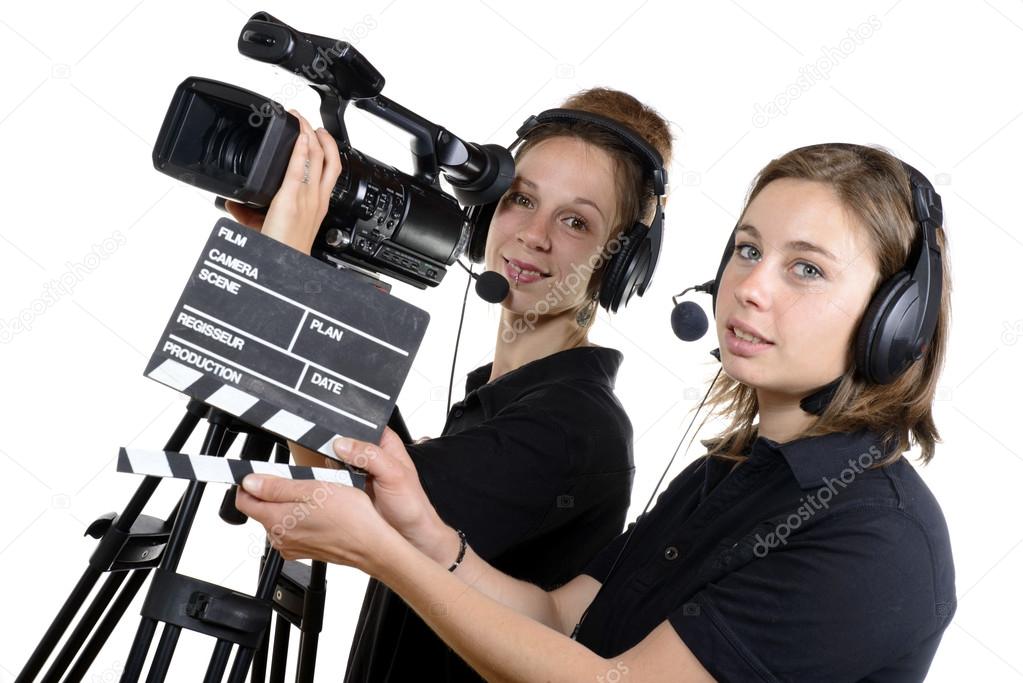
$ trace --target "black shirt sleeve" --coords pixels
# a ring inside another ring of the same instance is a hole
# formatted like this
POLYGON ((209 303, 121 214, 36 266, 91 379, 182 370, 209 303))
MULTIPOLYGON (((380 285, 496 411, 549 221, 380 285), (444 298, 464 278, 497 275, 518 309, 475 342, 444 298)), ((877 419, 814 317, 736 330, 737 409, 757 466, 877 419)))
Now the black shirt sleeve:
POLYGON ((467 430, 409 446, 409 451, 428 496, 445 522, 464 531, 475 552, 489 560, 528 537, 539 528, 566 488, 567 483, 575 470, 565 430, 560 421, 526 399, 509 405, 486 421, 467 430))
POLYGON ((582 571, 602 584, 606 582, 622 549, 626 546, 630 534, 636 525, 643 522, 657 511, 659 506, 665 501, 669 504, 678 498, 680 490, 686 487, 690 482, 695 473, 704 465, 705 457, 700 457, 689 464, 680 474, 673 478, 666 489, 658 495, 655 506, 638 517, 636 521, 630 523, 626 529, 595 555, 582 571))
POLYGON ((602 584, 606 581, 615 562, 626 543, 635 523, 631 523, 627 529, 606 546, 587 564, 582 573, 590 576, 602 584))
POLYGON ((806 681, 856 681, 917 647, 945 625, 937 612, 932 550, 918 522, 895 509, 866 506, 836 514, 780 544, 752 546, 760 558, 706 586, 668 617, 670 622, 688 648, 718 680, 806 681))

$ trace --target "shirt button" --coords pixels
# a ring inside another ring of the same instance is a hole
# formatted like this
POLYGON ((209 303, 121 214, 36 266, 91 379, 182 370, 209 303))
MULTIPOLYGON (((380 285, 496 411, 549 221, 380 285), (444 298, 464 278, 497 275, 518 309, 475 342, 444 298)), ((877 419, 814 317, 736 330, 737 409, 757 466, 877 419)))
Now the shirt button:
POLYGON ((679 557, 679 553, 678 549, 674 546, 668 546, 664 552, 664 556, 666 560, 673 561, 679 557))

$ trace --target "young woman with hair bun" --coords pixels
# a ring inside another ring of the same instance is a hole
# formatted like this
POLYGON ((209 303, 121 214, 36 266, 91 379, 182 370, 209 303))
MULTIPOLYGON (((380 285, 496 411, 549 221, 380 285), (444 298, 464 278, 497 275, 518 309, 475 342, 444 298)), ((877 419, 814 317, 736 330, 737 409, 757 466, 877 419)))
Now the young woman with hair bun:
MULTIPOLYGON (((439 517, 460 531, 482 559, 515 578, 555 589, 579 573, 592 555, 621 532, 631 497, 633 475, 632 426, 613 390, 622 353, 589 342, 606 264, 624 232, 637 221, 650 221, 657 199, 648 163, 607 126, 560 120, 531 130, 517 150, 515 181, 496 206, 485 241, 485 267, 508 278, 511 292, 503 302, 493 361, 468 373, 465 397, 452 406, 441 436, 407 445, 403 451, 415 466, 418 481, 439 517)), ((408 681, 425 673, 430 681, 479 680, 479 676, 445 645, 401 598, 375 579, 370 581, 352 645, 346 680, 356 682, 408 681)), ((308 254, 340 172, 334 140, 301 119, 307 142, 296 145, 288 175, 265 219, 239 205, 227 205, 235 218, 308 254)), ((599 116, 634 132, 667 166, 672 151, 668 123, 653 110, 623 92, 601 88, 576 93, 560 107, 599 116)), ((291 444, 299 464, 322 464, 322 456, 291 444)))

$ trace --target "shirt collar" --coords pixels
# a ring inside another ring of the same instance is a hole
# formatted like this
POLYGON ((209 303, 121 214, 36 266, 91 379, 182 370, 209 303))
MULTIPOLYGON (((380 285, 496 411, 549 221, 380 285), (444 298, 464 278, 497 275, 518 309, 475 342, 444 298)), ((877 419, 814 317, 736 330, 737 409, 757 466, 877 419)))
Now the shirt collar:
POLYGON ((882 436, 877 432, 865 428, 854 432, 839 432, 822 435, 804 437, 780 444, 766 437, 757 437, 752 448, 752 456, 765 455, 769 452, 781 453, 802 489, 812 489, 827 485, 836 478, 847 484, 860 473, 884 459, 889 450, 885 448, 882 436))
POLYGON ((525 392, 542 385, 577 379, 582 379, 595 382, 613 391, 618 369, 624 357, 618 350, 602 347, 578 347, 561 351, 530 362, 503 375, 492 382, 488 383, 493 363, 481 366, 468 374, 466 382, 466 402, 475 394, 489 414, 493 414, 525 392))

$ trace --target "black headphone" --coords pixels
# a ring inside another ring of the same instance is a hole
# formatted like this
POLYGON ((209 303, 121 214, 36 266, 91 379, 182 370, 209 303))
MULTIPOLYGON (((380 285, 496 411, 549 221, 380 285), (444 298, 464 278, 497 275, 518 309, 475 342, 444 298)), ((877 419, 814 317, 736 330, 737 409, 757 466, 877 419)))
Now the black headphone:
MULTIPOLYGON (((907 174, 911 189, 911 214, 919 227, 920 237, 914 244, 903 268, 879 286, 867 307, 856 336, 855 351, 856 367, 864 379, 875 384, 890 384, 923 355, 934 334, 942 297, 942 259, 935 232, 942 227, 943 215, 941 198, 927 178, 912 166, 900 160, 907 174)), ((725 268, 733 253, 736 230, 733 229, 711 288, 715 316, 717 291, 725 268)), ((828 147, 859 151, 864 147, 846 143, 826 143, 800 149, 828 147)))
MULTIPOLYGON (((619 248, 611 257, 605 267, 599 293, 599 304, 609 312, 615 312, 630 299, 633 294, 643 295, 651 281, 661 248, 664 212, 663 201, 667 184, 667 175, 660 153, 641 136, 616 120, 586 111, 569 109, 550 109, 527 119, 517 130, 517 139, 507 148, 511 151, 540 126, 558 123, 570 124, 580 122, 595 126, 615 134, 640 161, 652 183, 657 200, 654 217, 649 227, 638 220, 618 238, 619 248)), ((467 254, 473 263, 484 261, 485 247, 491 221, 500 200, 494 202, 469 208, 468 219, 472 228, 467 254)))

